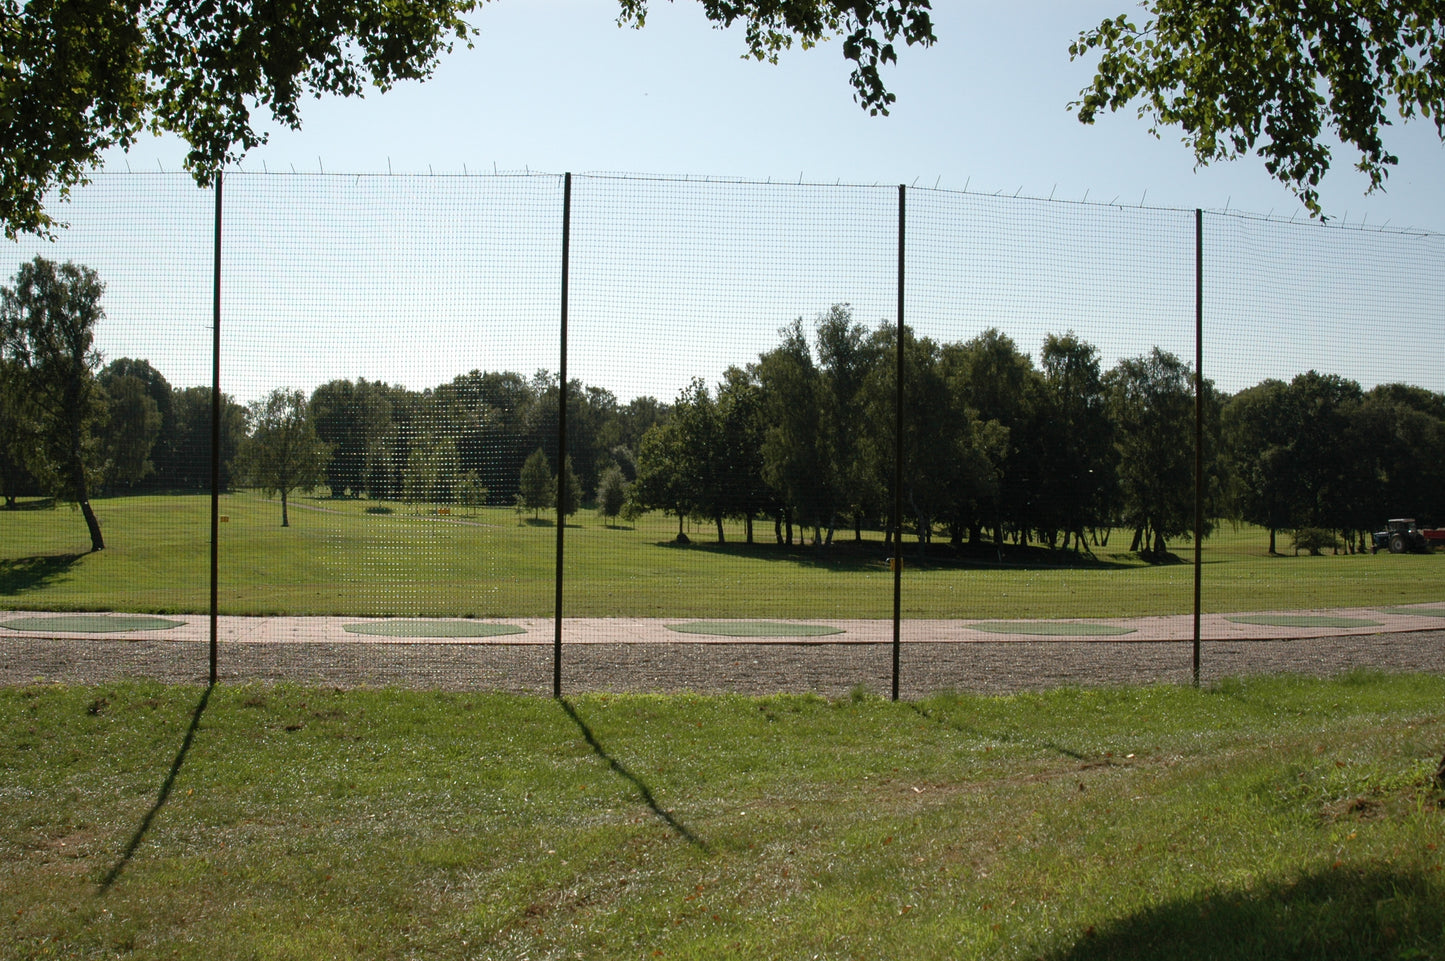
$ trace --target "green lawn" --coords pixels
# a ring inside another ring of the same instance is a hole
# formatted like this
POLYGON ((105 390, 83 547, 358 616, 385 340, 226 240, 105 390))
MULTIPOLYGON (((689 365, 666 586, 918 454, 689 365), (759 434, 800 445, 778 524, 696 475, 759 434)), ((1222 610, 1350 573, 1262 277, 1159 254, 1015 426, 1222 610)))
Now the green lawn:
MULTIPOLYGON (((223 613, 513 617, 551 615, 554 603, 555 525, 499 508, 443 513, 412 505, 293 497, 290 528, 279 527, 279 504, 242 492, 222 498, 220 607, 223 613)), ((675 545, 676 519, 653 514, 632 525, 609 526, 591 512, 583 512, 565 530, 564 611, 573 616, 880 618, 892 616, 892 580, 878 533, 868 533, 860 546, 843 530, 832 547, 777 546, 770 525, 758 525, 758 545, 746 546, 740 524, 729 527, 727 544, 717 545, 711 525, 688 525, 691 545, 675 545)), ((0 605, 11 609, 203 612, 209 608, 209 497, 148 496, 98 500, 95 505, 107 537, 107 550, 88 555, 83 521, 72 509, 0 511, 0 605)), ((925 561, 907 544, 902 612, 912 618, 1090 617, 1182 613, 1192 610, 1193 570, 1188 563, 1148 565, 1127 553, 1127 534, 1118 533, 1091 557, 1016 548, 953 557, 938 547, 925 561)), ((1204 543, 1204 609, 1219 612, 1404 604, 1445 600, 1445 558, 1440 555, 1268 556, 1264 531, 1226 528, 1204 543)), ((1181 559, 1193 559, 1190 544, 1173 545, 1181 559)))
POLYGON ((898 705, 865 695, 832 703, 815 697, 592 696, 561 702, 527 697, 273 687, 49 686, 0 690, 0 958, 363 959, 643 958, 1352 959, 1445 958, 1445 810, 1431 776, 1445 743, 1445 678, 1354 675, 1330 681, 1276 678, 1192 688, 1064 690, 1005 698, 942 696, 898 705))

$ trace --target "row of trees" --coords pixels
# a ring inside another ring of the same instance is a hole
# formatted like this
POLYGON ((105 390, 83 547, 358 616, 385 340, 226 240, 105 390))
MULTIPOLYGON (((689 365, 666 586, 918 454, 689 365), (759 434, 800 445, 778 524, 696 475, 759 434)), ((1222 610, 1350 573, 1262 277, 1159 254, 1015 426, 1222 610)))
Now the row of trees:
MULTIPOLYGON (((954 544, 1008 541, 1087 549, 1117 527, 1132 532, 1131 550, 1154 556, 1166 555, 1169 541, 1193 531, 1195 380, 1191 366, 1158 348, 1103 371, 1096 349, 1071 334, 1047 336, 1037 365, 1004 334, 992 329, 966 342, 942 343, 904 331, 903 526, 916 532, 921 545, 942 534, 954 544)), ((839 526, 892 528, 897 334, 891 324, 868 330, 840 305, 816 318, 811 338, 800 319, 783 331, 781 344, 745 367, 731 368, 714 390, 696 380, 677 398, 669 418, 642 439, 634 497, 642 506, 713 521, 721 540, 725 518, 742 518, 751 541, 753 518, 773 517, 778 539, 791 543, 795 525, 811 529, 814 542, 829 543, 839 526)), ((1271 553, 1279 531, 1326 530, 1347 550, 1365 549, 1366 533, 1398 514, 1445 521, 1445 395, 1395 383, 1365 391, 1352 380, 1311 371, 1286 382, 1272 379, 1228 397, 1204 382, 1202 394, 1206 530, 1223 519, 1267 528, 1271 553)))
MULTIPOLYGON (((951 344, 904 332, 903 517, 893 518, 898 331, 889 323, 870 330, 838 304, 806 325, 801 318, 781 330, 781 343, 712 386, 696 379, 669 405, 647 396, 624 404, 604 389, 569 383, 567 475, 560 487, 569 515, 590 494, 606 517, 652 510, 710 521, 723 539, 725 519, 740 519, 751 542, 756 520, 772 520, 777 540, 832 543, 838 528, 909 529, 920 541, 1027 543, 1087 550, 1117 527, 1132 531, 1131 550, 1160 555, 1193 525, 1194 377, 1189 365, 1158 349, 1103 370, 1096 349, 1070 333, 1046 337, 1037 364, 997 329, 951 344)), ((515 505, 535 512, 555 506, 559 385, 554 375, 475 371, 423 392, 365 379, 331 381, 311 392, 277 389, 248 407, 221 398, 222 485, 244 484, 281 494, 284 525, 289 491, 323 485, 335 496, 441 503, 515 505)), ((204 490, 210 479, 211 391, 173 387, 145 360, 119 359, 103 367, 91 341, 103 287, 91 270, 35 259, 0 294, 3 341, 0 363, 0 492, 11 506, 20 494, 50 494, 80 504, 97 550, 104 542, 88 501, 92 491, 204 490)), ((1308 372, 1288 382, 1269 380, 1229 397, 1204 384, 1207 517, 1257 523, 1271 532, 1317 528, 1344 533, 1347 546, 1362 547, 1363 533, 1398 513, 1445 520, 1445 396, 1415 387, 1388 384, 1369 391, 1342 377, 1308 372)))
MULTIPOLYGON (((1039 367, 1003 333, 993 328, 966 342, 940 343, 905 329, 903 349, 903 527, 916 531, 921 549, 938 534, 954 543, 1038 539, 1049 545, 1086 549, 1118 525, 1134 530, 1134 550, 1163 553, 1169 540, 1192 528, 1193 378, 1188 366, 1159 349, 1103 372, 1096 349, 1071 334, 1046 337, 1039 367)), ((800 319, 782 331, 782 343, 745 367, 732 367, 714 392, 696 380, 677 398, 668 420, 643 437, 634 497, 642 506, 711 519, 722 539, 724 518, 742 518, 750 541, 753 518, 772 517, 777 539, 792 543, 795 527, 818 543, 830 543, 841 525, 861 539, 864 527, 899 528, 893 509, 896 425, 897 330, 887 323, 869 331, 841 304, 816 318, 812 339, 800 319)), ((1220 397, 1208 390, 1211 436, 1218 435, 1220 397)))

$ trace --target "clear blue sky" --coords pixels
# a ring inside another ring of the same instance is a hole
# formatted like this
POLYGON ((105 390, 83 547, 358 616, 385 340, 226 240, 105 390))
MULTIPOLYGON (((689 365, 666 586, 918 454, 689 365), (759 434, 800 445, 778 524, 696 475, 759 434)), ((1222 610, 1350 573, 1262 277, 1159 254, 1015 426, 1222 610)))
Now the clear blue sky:
MULTIPOLYGON (((869 117, 853 103, 838 43, 786 53, 778 67, 744 60, 741 32, 713 30, 695 0, 654 0, 645 30, 619 29, 614 0, 495 0, 473 17, 479 31, 474 49, 453 51, 430 81, 357 100, 328 99, 304 105, 301 132, 280 131, 242 163, 245 169, 345 172, 457 172, 484 169, 708 175, 814 182, 903 183, 1040 197, 1212 209, 1227 208, 1289 216, 1299 208, 1292 195, 1269 178, 1258 160, 1248 158, 1195 172, 1191 154, 1169 130, 1157 141, 1130 112, 1084 128, 1066 108, 1091 77, 1088 64, 1068 60, 1068 45, 1081 29, 1134 7, 1128 0, 1080 0, 987 4, 942 0, 934 5, 938 42, 931 50, 907 49, 885 78, 899 100, 890 117, 869 117)), ((1402 160, 1383 193, 1367 196, 1350 154, 1339 151, 1323 192, 1327 212, 1343 222, 1445 228, 1445 151, 1429 123, 1398 124, 1389 143, 1402 160)), ((126 157, 112 156, 108 169, 178 170, 183 152, 175 143, 146 139, 126 157)))

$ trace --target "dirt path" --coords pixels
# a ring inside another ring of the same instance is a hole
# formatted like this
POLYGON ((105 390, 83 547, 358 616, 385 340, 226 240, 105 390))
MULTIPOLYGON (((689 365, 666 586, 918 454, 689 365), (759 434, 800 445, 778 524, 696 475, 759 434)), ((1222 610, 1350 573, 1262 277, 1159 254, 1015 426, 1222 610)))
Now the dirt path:
MULTIPOLYGON (((836 698, 858 689, 887 695, 892 682, 892 651, 890 643, 860 643, 685 641, 675 634, 665 643, 628 642, 566 643, 563 649, 562 691, 742 693, 810 692, 836 698)), ((223 683, 299 683, 338 687, 381 686, 551 694, 553 673, 552 646, 542 643, 365 642, 297 639, 282 644, 271 640, 234 640, 219 644, 219 676, 223 683)), ((1013 637, 989 641, 912 641, 900 647, 900 695, 908 699, 943 690, 1001 693, 1075 685, 1190 682, 1192 675, 1192 641, 1063 640, 1013 637)), ((1202 643, 1201 678, 1205 684, 1223 677, 1285 672, 1327 676, 1354 669, 1445 673, 1445 629, 1407 632, 1262 639, 1207 640, 1202 643)), ((208 672, 208 645, 147 638, 25 636, 0 637, 0 684, 99 683, 138 676, 174 683, 204 683, 208 672)))

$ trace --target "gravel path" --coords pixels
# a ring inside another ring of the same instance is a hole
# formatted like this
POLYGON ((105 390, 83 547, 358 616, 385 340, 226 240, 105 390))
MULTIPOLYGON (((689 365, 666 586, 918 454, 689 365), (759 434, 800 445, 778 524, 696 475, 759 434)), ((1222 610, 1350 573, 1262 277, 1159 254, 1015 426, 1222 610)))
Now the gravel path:
MULTIPOLYGON (((688 641, 674 633, 666 643, 627 642, 567 643, 563 650, 562 691, 743 693, 810 692, 837 698, 859 688, 885 695, 891 690, 892 650, 888 643, 860 643, 688 641)), ((221 682, 298 683, 340 687, 390 686, 551 694, 553 673, 551 644, 315 641, 227 641, 218 648, 221 682)), ((910 641, 900 648, 900 696, 910 699, 945 690, 1002 693, 1062 686, 1190 682, 1192 675, 1192 642, 1176 640, 1068 640, 1013 637, 996 641, 910 641)), ((1285 672, 1327 676, 1354 669, 1445 673, 1445 630, 1308 637, 1234 638, 1202 642, 1201 679, 1205 684, 1223 677, 1285 672)), ((204 683, 208 673, 207 646, 152 638, 0 636, 0 684, 98 683, 139 676, 175 683, 204 683)))

